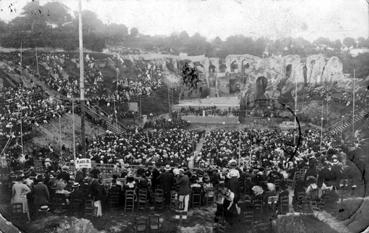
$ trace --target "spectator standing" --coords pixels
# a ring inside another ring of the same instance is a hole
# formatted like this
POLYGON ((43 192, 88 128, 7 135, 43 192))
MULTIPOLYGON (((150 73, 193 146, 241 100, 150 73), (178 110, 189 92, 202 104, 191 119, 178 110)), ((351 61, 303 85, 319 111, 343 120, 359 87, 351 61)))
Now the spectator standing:
POLYGON ((23 213, 27 214, 28 221, 30 221, 30 216, 28 203, 27 198, 27 194, 31 192, 31 190, 27 185, 23 183, 24 179, 24 177, 23 176, 19 176, 12 188, 12 193, 11 204, 20 203, 23 205, 23 213))
POLYGON ((41 206, 50 204, 49 203, 49 200, 50 196, 49 191, 47 187, 43 182, 43 178, 42 175, 38 175, 37 178, 36 183, 33 187, 32 193, 33 197, 33 202, 35 211, 37 211, 41 206))
MULTIPOLYGON (((186 220, 187 219, 187 215, 189 203, 189 200, 191 191, 189 178, 188 176, 184 174, 184 170, 182 169, 174 169, 173 173, 176 175, 176 183, 177 191, 181 208, 182 209, 181 214, 182 219, 186 220)), ((181 217, 177 214, 174 218, 178 219, 181 217)))

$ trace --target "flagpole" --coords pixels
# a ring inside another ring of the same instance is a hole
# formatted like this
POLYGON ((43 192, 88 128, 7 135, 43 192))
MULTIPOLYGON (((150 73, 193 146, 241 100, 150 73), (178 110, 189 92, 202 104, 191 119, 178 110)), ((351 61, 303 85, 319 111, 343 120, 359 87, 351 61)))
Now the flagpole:
POLYGON ((75 140, 75 122, 74 107, 74 99, 72 95, 72 121, 73 135, 72 133, 73 137, 73 153, 74 161, 76 161, 76 155, 75 140))
MULTIPOLYGON (((297 99, 298 101, 297 96, 297 75, 294 75, 295 81, 295 114, 297 114, 297 99)), ((296 132, 295 132, 297 127, 297 123, 295 118, 294 123, 294 144, 296 144, 296 132)))
POLYGON ((323 129, 324 113, 324 100, 322 100, 322 110, 321 121, 321 125, 320 140, 320 150, 323 148, 321 148, 322 146, 322 141, 323 133, 323 129))
POLYGON ((238 161, 238 165, 240 166, 241 151, 241 129, 239 132, 239 146, 238 161))
POLYGON ((352 117, 352 124, 353 136, 355 132, 355 119, 354 121, 355 113, 355 87, 356 71, 354 66, 354 72, 353 87, 353 94, 352 92, 353 98, 353 102, 352 117))
MULTIPOLYGON (((116 78, 117 85, 116 83, 117 92, 115 96, 115 101, 119 100, 117 98, 119 94, 118 89, 118 80, 119 74, 119 70, 117 67, 116 72, 116 76, 117 80, 116 78)), ((115 102, 114 103, 115 118, 116 124, 117 129, 118 127, 118 121, 117 116, 118 118, 118 113, 115 102)))
POLYGON ((20 126, 21 133, 20 137, 21 135, 21 143, 22 151, 22 155, 24 155, 24 151, 23 138, 23 125, 22 120, 23 122, 22 115, 22 110, 20 111, 21 115, 21 119, 20 124, 21 128, 20 126))
MULTIPOLYGON (((20 111, 21 119, 19 120, 21 120, 20 124, 21 128, 21 143, 22 151, 22 155, 24 155, 24 151, 23 138, 23 122, 22 124, 23 119, 21 118, 23 118, 22 113, 22 108, 20 111)), ((23 71, 22 67, 23 63, 23 60, 22 55, 23 57, 22 50, 23 50, 22 47, 22 42, 21 40, 20 56, 20 71, 21 81, 22 79, 22 75, 23 71)))
POLYGON ((59 144, 60 148, 60 154, 62 151, 62 132, 61 121, 61 117, 59 114, 59 142, 60 146, 59 144))
POLYGON ((82 0, 79 0, 79 55, 80 75, 80 94, 81 114, 81 136, 82 154, 84 158, 86 155, 85 129, 85 95, 84 90, 84 67, 83 46, 83 41, 82 20, 82 0))

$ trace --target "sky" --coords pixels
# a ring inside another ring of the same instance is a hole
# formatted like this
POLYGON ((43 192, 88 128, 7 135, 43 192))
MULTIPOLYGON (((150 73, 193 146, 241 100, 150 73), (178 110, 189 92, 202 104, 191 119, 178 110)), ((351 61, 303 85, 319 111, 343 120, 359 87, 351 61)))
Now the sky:
MULTIPOLYGON (((367 38, 369 33, 367 0, 82 0, 83 9, 93 10, 104 23, 122 23, 129 27, 137 27, 140 33, 152 35, 169 35, 173 33, 179 33, 185 30, 191 35, 197 32, 211 40, 218 36, 225 40, 228 36, 240 34, 256 38, 263 36, 273 39, 285 37, 302 37, 309 40, 313 40, 319 37, 326 37, 330 39, 342 39, 349 36, 354 38, 363 37, 367 38)), ((31 0, 0 0, 0 19, 8 21, 19 15, 23 6, 31 0), (12 8, 16 8, 16 13, 10 12, 8 6, 13 3, 12 8)), ((78 10, 78 0, 55 0, 66 4, 73 11, 78 10)), ((51 0, 40 0, 41 4, 51 0)))

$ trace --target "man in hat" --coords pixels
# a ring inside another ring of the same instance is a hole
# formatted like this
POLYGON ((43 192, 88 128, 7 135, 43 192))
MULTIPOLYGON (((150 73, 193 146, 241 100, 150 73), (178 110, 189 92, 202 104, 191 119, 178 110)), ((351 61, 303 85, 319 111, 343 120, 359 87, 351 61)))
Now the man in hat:
POLYGON ((70 176, 68 172, 69 167, 68 166, 64 166, 63 165, 62 170, 58 175, 57 178, 58 180, 61 179, 65 181, 65 183, 68 183, 70 179, 70 176))
MULTIPOLYGON (((187 216, 189 201, 191 190, 190 184, 189 177, 185 174, 183 169, 176 169, 172 172, 175 174, 176 178, 176 183, 177 191, 179 198, 179 202, 182 203, 182 208, 183 206, 181 213, 182 219, 187 219, 187 216)), ((174 218, 178 219, 181 217, 177 214, 174 218)))
POLYGON ((167 164, 164 168, 165 171, 159 175, 158 179, 159 183, 159 184, 162 188, 164 192, 165 204, 169 206, 170 202, 171 195, 170 194, 171 189, 174 183, 174 176, 172 172, 171 171, 171 167, 168 165, 167 164))
POLYGON ((39 210, 41 206, 48 205, 50 196, 49 191, 47 187, 43 182, 43 177, 42 175, 38 175, 36 178, 36 183, 33 187, 32 192, 34 209, 35 211, 39 210))

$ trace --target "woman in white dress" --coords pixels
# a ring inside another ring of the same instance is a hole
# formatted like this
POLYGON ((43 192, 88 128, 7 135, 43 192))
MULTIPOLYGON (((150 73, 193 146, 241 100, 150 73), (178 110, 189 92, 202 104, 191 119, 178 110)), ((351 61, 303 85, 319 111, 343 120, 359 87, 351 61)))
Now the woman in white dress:
POLYGON ((28 221, 30 221, 30 216, 27 198, 27 194, 31 192, 31 190, 27 185, 23 183, 23 177, 19 177, 12 187, 12 193, 11 204, 18 203, 22 203, 23 207, 23 213, 26 213, 27 215, 28 221))

